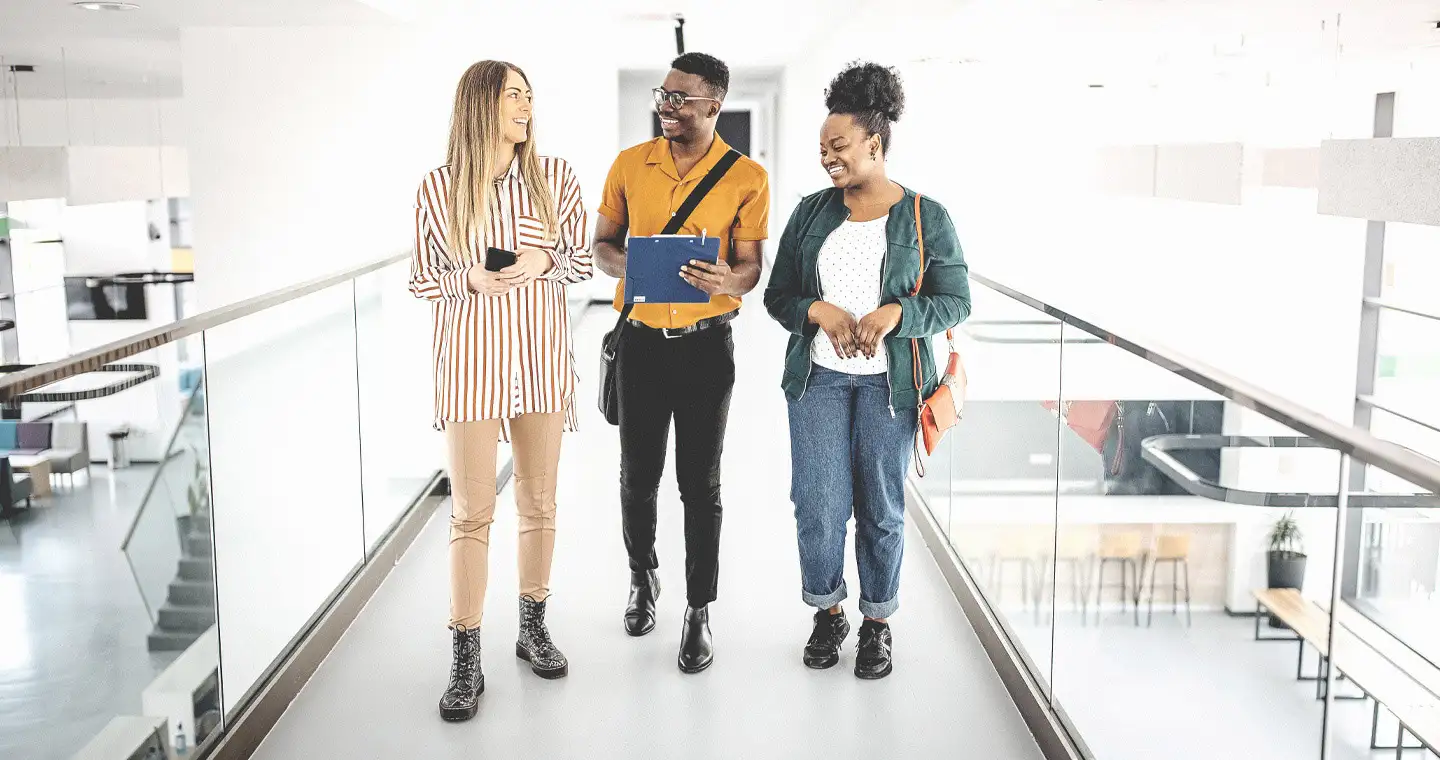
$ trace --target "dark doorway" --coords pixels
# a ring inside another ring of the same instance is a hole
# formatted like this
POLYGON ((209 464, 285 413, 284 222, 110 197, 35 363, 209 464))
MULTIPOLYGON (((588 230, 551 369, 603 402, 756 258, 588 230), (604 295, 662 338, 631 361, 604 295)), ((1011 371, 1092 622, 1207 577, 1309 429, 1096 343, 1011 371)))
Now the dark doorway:
MULTIPOLYGON (((716 130, 725 142, 747 156, 751 156, 751 112, 747 110, 737 110, 735 111, 722 111, 717 122, 716 130)), ((657 137, 662 135, 658 116, 652 112, 652 136, 657 137)))

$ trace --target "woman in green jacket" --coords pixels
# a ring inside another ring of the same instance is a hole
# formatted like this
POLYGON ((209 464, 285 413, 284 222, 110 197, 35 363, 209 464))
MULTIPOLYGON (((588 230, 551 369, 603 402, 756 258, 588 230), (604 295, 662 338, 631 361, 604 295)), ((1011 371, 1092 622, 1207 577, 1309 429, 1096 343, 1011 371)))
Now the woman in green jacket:
POLYGON ((792 454, 792 497, 797 521, 803 601, 816 609, 813 632, 802 653, 804 664, 815 669, 834 666, 850 626, 843 612, 846 522, 854 511, 862 616, 855 672, 861 679, 883 678, 892 671, 890 617, 896 611, 904 526, 904 483, 917 430, 919 406, 939 383, 928 338, 962 322, 970 312, 968 271, 949 216, 941 205, 925 196, 918 206, 924 237, 924 279, 920 294, 911 296, 921 268, 914 192, 887 178, 886 160, 891 148, 891 126, 902 115, 904 98, 899 75, 891 68, 868 63, 852 65, 834 79, 825 95, 829 113, 821 131, 820 160, 834 186, 801 200, 781 237, 765 300, 769 313, 791 333, 782 385, 788 399, 792 454), (916 385, 911 339, 918 339, 920 389, 916 385))

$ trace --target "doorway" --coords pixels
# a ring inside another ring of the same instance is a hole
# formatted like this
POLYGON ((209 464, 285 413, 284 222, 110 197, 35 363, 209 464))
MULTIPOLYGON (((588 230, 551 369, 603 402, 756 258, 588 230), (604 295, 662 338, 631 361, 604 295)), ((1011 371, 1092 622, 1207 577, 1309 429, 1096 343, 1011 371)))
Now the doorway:
MULTIPOLYGON (((715 130, 726 143, 748 157, 754 157, 752 153, 752 141, 753 123, 752 112, 749 108, 739 109, 726 108, 719 115, 715 130)), ((662 133, 658 115, 651 112, 651 137, 661 137, 662 133)))

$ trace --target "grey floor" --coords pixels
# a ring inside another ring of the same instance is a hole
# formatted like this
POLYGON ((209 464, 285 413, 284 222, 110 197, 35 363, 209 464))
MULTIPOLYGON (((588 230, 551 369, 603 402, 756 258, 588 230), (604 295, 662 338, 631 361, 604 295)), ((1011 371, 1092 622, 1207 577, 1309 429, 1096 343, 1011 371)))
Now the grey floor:
POLYGON ((34 760, 62 760, 69 758, 116 714, 138 714, 141 692, 176 655, 150 653, 145 643, 152 624, 120 546, 153 472, 153 466, 138 466, 112 473, 99 465, 91 467, 92 479, 79 478, 74 489, 55 486, 54 495, 38 500, 32 509, 0 524, 0 757, 34 760))
MULTIPOLYGON (((1167 605, 1163 615, 1158 607, 1152 627, 1136 627, 1122 614, 1107 615, 1103 626, 1081 626, 1076 613, 1062 614, 1054 631, 1047 626, 1036 627, 1013 615, 1009 619, 1029 652, 1049 652, 1053 633, 1054 665, 1052 684, 1055 695, 1096 757, 1106 760, 1203 760, 1238 756, 1285 760, 1314 760, 1319 757, 1323 704, 1315 699, 1315 683, 1296 681, 1297 643, 1253 641, 1254 621, 1217 612, 1195 612, 1191 628, 1171 615, 1167 605)), ((1369 751, 1369 734, 1373 702, 1336 702, 1334 759, 1394 758, 1394 751, 1369 751)), ((1394 743, 1396 727, 1393 718, 1381 710, 1380 743, 1394 743)), ((1315 675, 1315 651, 1306 649, 1306 674, 1315 675)), ((1285 631, 1265 631, 1263 635, 1285 635, 1285 631)), ((1345 686, 1338 693, 1355 693, 1353 687, 1345 686)))
MULTIPOLYGON (((788 500, 789 458, 783 398, 777 388, 784 337, 753 303, 737 326, 740 379, 734 398, 725 464, 726 523, 723 542, 721 598, 712 607, 717 663, 703 675, 683 676, 674 665, 684 599, 681 513, 671 474, 661 492, 661 625, 648 638, 630 639, 620 627, 628 576, 619 529, 616 434, 593 410, 595 348, 611 317, 592 314, 575 335, 582 376, 582 432, 566 438, 550 628, 573 664, 570 677, 550 683, 536 678, 513 655, 516 585, 513 500, 505 493, 493 531, 489 605, 484 631, 487 689, 478 718, 466 724, 442 724, 435 707, 448 673, 446 514, 443 507, 254 756, 263 760, 332 757, 681 757, 901 757, 1040 758, 1038 750, 918 535, 911 531, 902 577, 902 610, 894 617, 896 673, 881 682, 861 682, 852 675, 854 635, 841 666, 826 672, 809 672, 799 661, 811 613, 800 601, 793 518, 788 500)), ((853 598, 846 604, 853 621, 858 614, 853 598)))

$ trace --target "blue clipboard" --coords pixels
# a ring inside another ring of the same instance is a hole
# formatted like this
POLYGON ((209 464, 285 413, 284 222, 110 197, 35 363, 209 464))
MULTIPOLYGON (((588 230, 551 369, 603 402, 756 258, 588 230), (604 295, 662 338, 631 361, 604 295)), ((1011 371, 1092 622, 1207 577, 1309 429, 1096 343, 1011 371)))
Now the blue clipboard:
POLYGON ((640 237, 629 237, 627 245, 627 261, 624 290, 624 303, 630 304, 677 303, 709 303, 712 297, 680 278, 680 270, 692 260, 717 263, 720 251, 720 237, 684 235, 657 235, 640 237))

